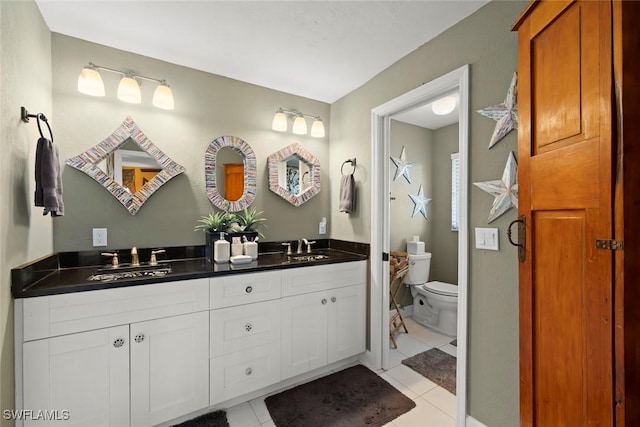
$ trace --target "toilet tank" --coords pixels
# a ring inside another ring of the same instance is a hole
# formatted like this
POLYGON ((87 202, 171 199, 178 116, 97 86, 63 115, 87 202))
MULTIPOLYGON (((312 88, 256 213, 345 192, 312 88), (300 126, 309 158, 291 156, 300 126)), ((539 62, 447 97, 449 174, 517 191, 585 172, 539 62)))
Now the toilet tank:
POLYGON ((420 254, 409 254, 408 258, 409 260, 409 270, 404 282, 406 284, 423 284, 427 282, 429 277, 431 257, 431 253, 427 252, 420 254))

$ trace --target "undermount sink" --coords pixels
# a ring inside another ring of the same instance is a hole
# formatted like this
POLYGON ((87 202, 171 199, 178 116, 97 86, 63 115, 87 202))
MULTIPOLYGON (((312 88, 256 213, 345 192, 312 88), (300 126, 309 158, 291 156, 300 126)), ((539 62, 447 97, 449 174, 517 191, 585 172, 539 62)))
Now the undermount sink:
POLYGON ((329 258, 327 255, 317 254, 315 255, 302 255, 290 256, 291 261, 310 261, 321 260, 329 258))
POLYGON ((130 279, 150 277, 162 277, 172 272, 170 265, 166 264, 165 265, 129 266, 124 266, 104 268, 98 269, 96 273, 88 277, 87 280, 92 281, 98 281, 105 282, 123 279, 130 279))

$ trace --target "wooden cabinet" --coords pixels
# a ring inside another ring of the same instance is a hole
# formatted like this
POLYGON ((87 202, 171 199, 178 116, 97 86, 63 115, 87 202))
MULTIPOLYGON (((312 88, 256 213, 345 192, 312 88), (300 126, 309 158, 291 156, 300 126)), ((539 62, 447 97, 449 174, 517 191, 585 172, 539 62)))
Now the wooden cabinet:
POLYGON ((283 272, 283 292, 290 290, 297 294, 307 287, 315 290, 325 288, 330 290, 299 294, 282 299, 282 357, 281 370, 283 379, 298 375, 365 351, 365 287, 364 262, 358 263, 342 264, 340 269, 328 269, 329 266, 308 267, 308 274, 298 276, 300 271, 283 272), (334 278, 336 270, 342 273, 341 279, 334 278), (287 285, 287 276, 292 277, 287 285), (341 283, 349 285, 340 287, 341 283))
POLYGON ((526 222, 526 257, 519 268, 520 310, 520 410, 522 426, 609 426, 640 425, 640 319, 636 305, 640 295, 637 279, 639 272, 638 226, 636 220, 640 215, 639 139, 636 125, 640 92, 636 77, 640 71, 637 48, 640 43, 640 29, 636 21, 640 8, 637 2, 615 1, 532 1, 518 20, 518 111, 519 213, 526 222))

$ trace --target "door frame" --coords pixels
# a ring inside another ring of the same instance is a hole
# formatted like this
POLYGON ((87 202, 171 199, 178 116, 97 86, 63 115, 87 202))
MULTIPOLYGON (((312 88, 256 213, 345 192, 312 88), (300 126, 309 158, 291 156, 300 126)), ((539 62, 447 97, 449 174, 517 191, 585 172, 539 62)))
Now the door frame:
POLYGON ((389 362, 389 261, 383 261, 385 254, 388 260, 390 233, 390 200, 389 195, 390 181, 390 123, 392 116, 425 104, 453 89, 459 89, 459 135, 460 185, 458 247, 458 283, 457 370, 456 417, 458 425, 466 425, 467 411, 466 373, 467 357, 467 322, 468 268, 468 179, 469 125, 469 73, 470 65, 465 65, 372 109, 371 116, 372 201, 371 208, 371 249, 370 266, 371 290, 370 299, 371 329, 370 356, 375 367, 387 369, 389 362))

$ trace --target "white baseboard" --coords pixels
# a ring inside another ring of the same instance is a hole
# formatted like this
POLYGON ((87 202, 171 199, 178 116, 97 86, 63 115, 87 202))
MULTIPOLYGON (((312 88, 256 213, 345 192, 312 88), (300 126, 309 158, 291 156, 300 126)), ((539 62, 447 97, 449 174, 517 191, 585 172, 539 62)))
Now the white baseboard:
POLYGON ((466 418, 466 424, 465 422, 466 427, 487 427, 482 423, 474 418, 468 415, 466 418))

